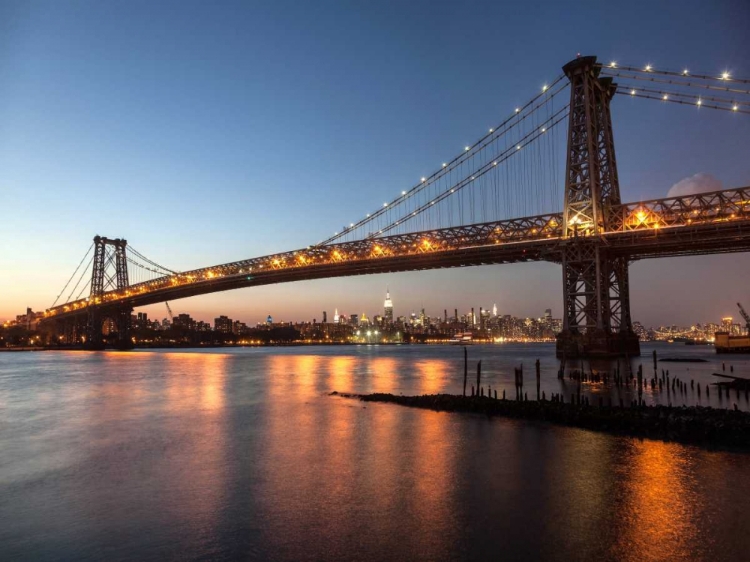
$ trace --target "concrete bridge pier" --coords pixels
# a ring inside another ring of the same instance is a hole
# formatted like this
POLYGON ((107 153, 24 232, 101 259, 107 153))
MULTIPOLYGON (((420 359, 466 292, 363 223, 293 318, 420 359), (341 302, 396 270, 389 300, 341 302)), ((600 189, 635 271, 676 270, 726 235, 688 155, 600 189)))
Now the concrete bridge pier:
POLYGON ((97 307, 91 307, 88 312, 86 336, 83 348, 87 350, 105 350, 109 338, 116 350, 131 350, 134 346, 131 333, 131 323, 132 307, 127 305, 104 309, 97 307), (111 319, 114 323, 116 330, 114 339, 105 337, 103 333, 103 327, 105 319, 111 319))

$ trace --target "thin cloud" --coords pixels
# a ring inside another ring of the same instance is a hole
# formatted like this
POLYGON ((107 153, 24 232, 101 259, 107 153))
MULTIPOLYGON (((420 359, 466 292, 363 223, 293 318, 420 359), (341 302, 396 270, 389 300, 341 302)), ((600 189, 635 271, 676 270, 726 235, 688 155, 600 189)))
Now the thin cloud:
POLYGON ((683 179, 673 185, 669 190, 667 197, 677 197, 721 190, 723 187, 720 180, 708 173, 698 173, 694 175, 683 179))

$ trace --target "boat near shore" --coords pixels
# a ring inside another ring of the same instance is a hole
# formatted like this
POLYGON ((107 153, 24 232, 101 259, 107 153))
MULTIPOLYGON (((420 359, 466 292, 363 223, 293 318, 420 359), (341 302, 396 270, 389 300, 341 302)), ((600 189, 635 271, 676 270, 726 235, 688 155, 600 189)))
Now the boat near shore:
POLYGON ((470 331, 465 333, 458 333, 454 335, 454 337, 449 340, 449 343, 453 345, 468 345, 472 344, 473 340, 473 335, 470 331))
POLYGON ((717 354, 734 353, 750 353, 750 335, 735 336, 731 335, 727 332, 716 332, 714 344, 717 354))

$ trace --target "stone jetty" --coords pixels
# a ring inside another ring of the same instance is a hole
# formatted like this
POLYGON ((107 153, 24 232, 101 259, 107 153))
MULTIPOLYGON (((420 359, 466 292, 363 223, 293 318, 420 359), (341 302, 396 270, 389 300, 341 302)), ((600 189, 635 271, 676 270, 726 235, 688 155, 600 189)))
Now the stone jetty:
POLYGON ((736 410, 728 410, 697 406, 691 407, 647 406, 634 401, 630 404, 616 403, 600 398, 597 403, 591 403, 584 397, 572 395, 566 403, 564 396, 556 394, 547 399, 528 401, 524 395, 515 400, 500 399, 490 396, 461 396, 446 394, 407 396, 380 393, 363 395, 334 392, 330 395, 358 399, 364 402, 383 402, 438 411, 470 413, 540 421, 624 435, 693 444, 709 448, 731 449, 750 453, 750 413, 736 410))

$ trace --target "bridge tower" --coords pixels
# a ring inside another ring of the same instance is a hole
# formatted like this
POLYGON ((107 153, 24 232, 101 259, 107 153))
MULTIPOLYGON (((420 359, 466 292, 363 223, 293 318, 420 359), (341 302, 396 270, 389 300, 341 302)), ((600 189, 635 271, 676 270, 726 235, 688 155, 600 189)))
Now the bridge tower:
POLYGON ((90 349, 104 349, 105 343, 102 334, 102 325, 105 319, 110 318, 114 323, 117 330, 117 340, 114 345, 119 349, 131 349, 133 345, 130 336, 132 306, 126 305, 107 306, 105 302, 100 304, 101 296, 109 290, 125 290, 129 286, 126 251, 127 241, 123 239, 111 239, 97 235, 94 239, 94 255, 88 313, 85 348, 90 349))
POLYGON ((570 81, 571 92, 568 137, 562 252, 564 303, 563 331, 557 337, 557 356, 562 357, 640 355, 639 342, 632 329, 630 314, 628 258, 609 253, 601 234, 609 230, 612 220, 612 207, 621 203, 610 111, 610 102, 616 90, 611 78, 601 78, 595 56, 576 58, 564 66, 563 70, 570 81))

